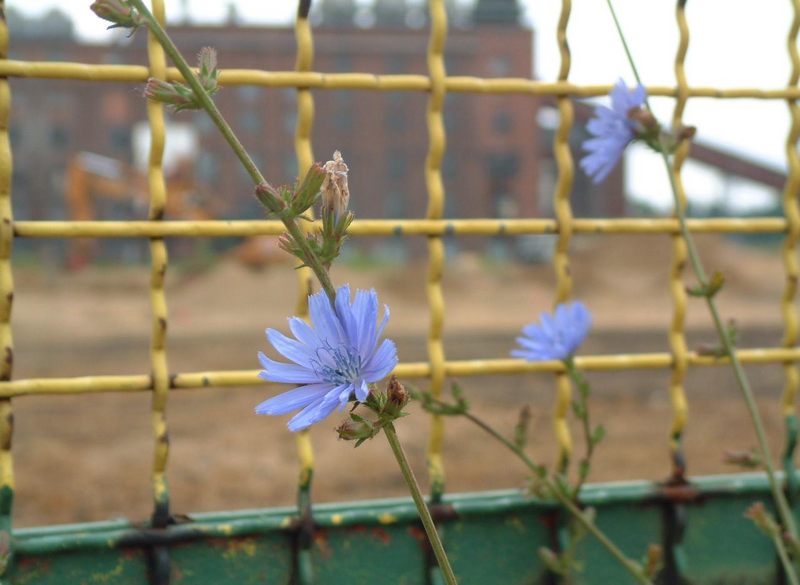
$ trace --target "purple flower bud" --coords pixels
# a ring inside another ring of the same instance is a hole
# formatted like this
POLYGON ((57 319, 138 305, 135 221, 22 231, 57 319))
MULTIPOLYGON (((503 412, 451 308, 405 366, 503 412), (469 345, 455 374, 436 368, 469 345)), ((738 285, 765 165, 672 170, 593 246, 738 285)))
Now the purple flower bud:
POLYGON ((135 29, 143 23, 138 13, 132 8, 128 4, 125 0, 97 0, 91 4, 90 9, 99 17, 113 23, 108 29, 121 27, 135 29))

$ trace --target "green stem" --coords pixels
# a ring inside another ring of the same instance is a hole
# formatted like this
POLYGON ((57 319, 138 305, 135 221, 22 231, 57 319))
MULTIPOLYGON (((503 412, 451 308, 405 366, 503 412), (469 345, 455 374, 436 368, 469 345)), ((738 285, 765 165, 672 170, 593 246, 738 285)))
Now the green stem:
MULTIPOLYGON (((793 566, 792 565, 780 534, 772 534, 772 539, 779 556, 781 563, 784 568, 793 566)), ((791 585, 800 585, 797 575, 792 571, 785 571, 786 576, 791 585)))
MULTIPOLYGON (((468 412, 463 412, 462 415, 497 440, 516 455, 546 488, 548 492, 553 494, 561 505, 589 532, 605 547, 607 551, 643 585, 653 585, 652 581, 643 573, 642 569, 638 563, 628 558, 577 506, 574 502, 546 476, 541 473, 542 468, 532 461, 523 449, 508 439, 483 420, 468 412)), ((446 403, 432 397, 431 401, 441 406, 446 406, 446 403)))
POLYGON ((304 255, 304 260, 314 273, 331 301, 335 300, 335 289, 322 263, 309 246, 305 235, 294 219, 287 217, 282 213, 283 205, 274 188, 266 180, 202 85, 197 77, 170 38, 146 6, 142 0, 130 0, 130 4, 136 9, 145 20, 149 29, 156 38, 190 87, 191 87, 203 108, 220 131, 226 140, 257 188, 265 195, 264 202, 269 210, 281 219, 291 237, 301 249, 304 255))
POLYGON ((588 383, 585 378, 575 365, 574 359, 571 356, 563 361, 566 369, 569 376, 576 385, 578 389, 579 401, 582 413, 580 417, 583 432, 586 444, 586 452, 584 457, 584 461, 586 466, 586 473, 580 471, 578 482, 574 489, 576 498, 588 476, 588 466, 590 465, 595 446, 592 434, 588 400, 590 389, 588 383))
MULTIPOLYGON (((764 428, 752 390, 727 329, 724 324, 713 296, 707 295, 706 302, 725 353, 729 357, 738 385, 743 396, 756 433, 771 491, 784 527, 792 537, 797 538, 797 530, 795 521, 787 500, 776 477, 771 453, 764 428)), ((708 287, 708 279, 693 237, 687 225, 684 207, 680 198, 670 159, 662 138, 660 153, 666 169, 673 197, 674 206, 682 237, 685 242, 692 267, 700 287, 708 287)), ((636 80, 641 86, 641 80, 611 0, 606 0, 636 80)), ((788 560, 788 555, 781 539, 776 539, 776 547, 787 574, 793 583, 797 583, 797 576, 788 560)), ((652 113, 649 103, 645 98, 646 108, 652 113)))
MULTIPOLYGON (((268 183, 190 67, 168 35, 145 5, 142 0, 130 0, 131 5, 136 8, 147 23, 148 27, 194 92, 200 103, 222 134, 259 190, 265 195, 264 202, 269 210, 281 219, 290 235, 303 252, 305 261, 315 274, 332 303, 335 299, 335 290, 326 268, 307 243, 306 237, 293 218, 286 217, 283 213, 283 205, 275 189, 268 183)), ((400 444, 393 425, 389 423, 384 430, 413 498, 442 572, 448 585, 458 585, 418 485, 400 444)))
POLYGON ((384 432, 391 447, 416 506, 432 548, 447 585, 458 585, 450 564, 432 518, 423 497, 413 472, 408 462, 395 430, 394 426, 391 422, 384 426, 384 432))

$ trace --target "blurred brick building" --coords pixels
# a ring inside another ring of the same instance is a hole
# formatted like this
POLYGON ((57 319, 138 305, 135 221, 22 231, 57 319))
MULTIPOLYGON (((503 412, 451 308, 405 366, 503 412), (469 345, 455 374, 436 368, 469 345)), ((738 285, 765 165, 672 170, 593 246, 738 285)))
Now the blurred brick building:
MULTIPOLYGON (((39 79, 12 79, 12 141, 15 157, 15 212, 18 219, 58 219, 75 213, 65 205, 67 165, 82 150, 99 154, 129 166, 141 159, 146 139, 146 114, 141 89, 130 84, 39 79)), ((334 149, 341 149, 351 168, 352 207, 361 218, 412 218, 425 216, 427 197, 423 174, 428 145, 426 121, 427 93, 316 90, 313 140, 315 159, 326 161, 334 149)), ((537 137, 537 97, 519 95, 505 96, 451 93, 446 98, 447 153, 443 165, 447 217, 535 216, 539 214, 537 162, 541 145, 537 137)), ((326 0, 315 11, 313 71, 426 75, 427 29, 424 8, 395 0, 378 0, 367 11, 350 0, 326 0)), ((449 3, 450 29, 445 49, 447 74, 486 77, 532 77, 532 31, 519 23, 519 8, 515 0, 480 0, 472 6, 449 3)), ((227 85, 216 96, 217 103, 272 183, 292 182, 297 174, 293 142, 296 120, 296 89, 227 85)), ((215 218, 249 218, 262 216, 246 175, 203 113, 168 114, 173 143, 180 142, 197 186, 197 201, 215 218)), ((292 28, 241 26, 232 11, 226 25, 196 27, 189 22, 170 23, 169 30, 183 54, 194 55, 205 45, 219 50, 221 68, 291 71, 294 67, 296 46, 292 28)), ((95 45, 76 42, 69 19, 55 11, 34 22, 10 13, 10 59, 49 60, 107 64, 146 64, 145 33, 129 39, 122 34, 109 44, 95 45)), ((147 211, 141 201, 97 201, 93 211, 98 219, 142 219, 147 211)))

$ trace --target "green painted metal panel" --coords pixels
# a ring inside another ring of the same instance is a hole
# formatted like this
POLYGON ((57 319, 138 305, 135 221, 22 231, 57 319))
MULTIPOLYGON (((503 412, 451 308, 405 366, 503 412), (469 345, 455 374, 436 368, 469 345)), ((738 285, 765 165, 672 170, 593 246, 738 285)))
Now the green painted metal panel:
POLYGON ((546 571, 538 556, 538 548, 550 540, 549 511, 542 507, 538 509, 521 509, 498 512, 493 514, 469 515, 446 525, 443 536, 448 555, 460 585, 479 585, 491 583, 514 585, 531 585, 544 583, 546 571))
POLYGON ((323 528, 315 533, 311 558, 315 584, 364 583, 382 582, 403 585, 422 585, 426 583, 424 536, 413 524, 404 523, 395 525, 358 525, 336 528, 323 528))
POLYGON ((776 554, 772 542, 748 519, 744 517, 744 512, 756 501, 769 502, 769 494, 764 494, 759 498, 749 494, 718 496, 684 506, 686 525, 683 542, 678 550, 678 560, 684 576, 694 585, 765 585, 779 583, 775 574, 776 564, 776 554))
MULTIPOLYGON (((168 551, 172 582, 176 585, 292 585, 296 583, 298 558, 296 509, 284 508, 195 515, 180 523, 158 530, 132 524, 127 520, 14 531, 14 556, 8 574, 10 585, 90 584, 127 585, 148 583, 148 560, 153 547, 168 551)), ((694 479, 686 499, 678 503, 657 484, 645 482, 588 486, 582 493, 583 503, 596 509, 598 525, 631 557, 640 559, 649 543, 661 543, 665 531, 663 511, 676 504, 682 507, 686 524, 676 555, 685 578, 679 585, 755 585, 776 583, 775 556, 770 543, 742 514, 753 501, 769 501, 769 490, 764 475, 751 474, 694 479)), ((536 550, 556 542, 558 508, 551 502, 539 501, 513 491, 448 496, 433 510, 442 528, 444 542, 461 585, 551 585, 558 582, 545 573, 536 550)), ((429 585, 429 559, 414 505, 406 498, 315 506, 315 525, 308 557, 314 584, 385 583, 411 585, 429 585)), ((633 582, 591 536, 579 545, 576 555, 586 568, 572 579, 571 585, 624 585, 633 582)))
MULTIPOLYGON (((643 558, 649 544, 662 544, 662 512, 659 505, 636 500, 628 502, 616 502, 597 506, 595 523, 630 559, 638 560, 643 558)), ((637 581, 624 569, 598 541, 588 535, 578 546, 576 559, 581 565, 581 570, 573 578, 575 585, 638 585, 637 581)))
POLYGON ((239 585, 280 585, 290 582, 293 561, 290 537, 283 533, 232 538, 214 538, 170 546, 171 585, 204 585, 212 583, 229 583, 239 585))
POLYGON ((11 567, 10 578, 12 585, 142 585, 148 582, 146 557, 142 549, 130 548, 74 551, 42 555, 19 555, 11 567))

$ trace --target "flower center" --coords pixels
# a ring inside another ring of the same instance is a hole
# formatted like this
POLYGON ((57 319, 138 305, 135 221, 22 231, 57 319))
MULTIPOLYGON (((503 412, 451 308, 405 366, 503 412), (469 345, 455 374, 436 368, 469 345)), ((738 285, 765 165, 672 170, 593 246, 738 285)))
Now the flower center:
POLYGON ((312 362, 315 371, 321 378, 330 383, 338 385, 357 382, 361 378, 362 358, 354 349, 343 345, 336 347, 327 344, 317 350, 317 359, 312 362))

